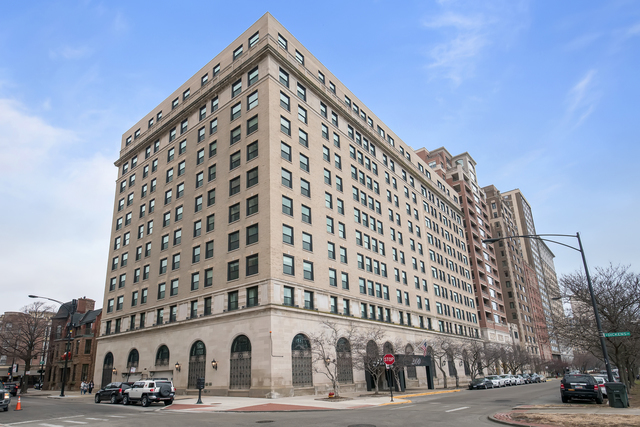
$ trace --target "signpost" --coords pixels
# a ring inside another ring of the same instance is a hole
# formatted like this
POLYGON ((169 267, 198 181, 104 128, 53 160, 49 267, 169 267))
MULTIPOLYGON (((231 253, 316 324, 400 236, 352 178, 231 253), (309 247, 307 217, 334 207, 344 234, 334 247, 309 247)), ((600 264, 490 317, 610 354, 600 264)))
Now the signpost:
POLYGON ((390 369, 393 364, 394 364, 395 360, 395 358, 393 354, 385 354, 383 357, 383 362, 384 362, 386 366, 386 370, 389 377, 388 379, 389 385, 390 390, 391 402, 393 402, 393 386, 392 388, 393 380, 393 374, 390 369))
POLYGON ((604 333, 604 337, 623 337, 630 336, 630 332, 613 332, 609 333, 604 333))

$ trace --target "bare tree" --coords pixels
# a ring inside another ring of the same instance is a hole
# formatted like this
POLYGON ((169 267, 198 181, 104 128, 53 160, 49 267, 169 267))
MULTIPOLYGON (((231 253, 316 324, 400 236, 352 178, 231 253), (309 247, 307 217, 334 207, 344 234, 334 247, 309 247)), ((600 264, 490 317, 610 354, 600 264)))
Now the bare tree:
POLYGON ((520 371, 531 362, 530 354, 525 351, 521 346, 517 344, 512 345, 503 347, 502 358, 501 358, 504 369, 514 375, 516 375, 519 369, 520 371))
MULTIPOLYGON (((634 374, 640 364, 640 342, 637 338, 640 334, 640 275, 629 271, 630 266, 609 266, 605 268, 596 268, 592 278, 592 284, 604 332, 630 332, 631 337, 606 337, 605 341, 610 359, 619 370, 621 380, 628 386, 633 386, 635 382, 634 374)), ((571 316, 555 316, 553 324, 553 331, 560 340, 579 351, 592 353, 598 359, 603 360, 600 338, 597 331, 591 299, 585 275, 581 271, 561 277, 560 281, 563 293, 571 296, 571 316)))
POLYGON ((348 328, 340 328, 335 322, 326 321, 321 324, 325 328, 321 333, 314 334, 309 337, 311 345, 312 361, 313 372, 324 374, 331 382, 335 397, 340 397, 339 367, 338 342, 341 338, 346 338, 350 344, 353 340, 354 331, 352 322, 348 328))
POLYGON ((445 389, 448 387, 447 375, 444 369, 445 364, 449 362, 450 348, 450 339, 442 336, 438 336, 430 342, 431 350, 431 354, 436 365, 442 374, 443 378, 443 385, 445 389))
POLYGON ((463 359, 468 363, 470 375, 472 380, 474 379, 483 372, 485 359, 485 345, 482 341, 478 340, 473 340, 465 344, 463 348, 463 359))
POLYGON ((369 328, 365 329, 361 328, 355 331, 352 336, 352 344, 353 364, 354 368, 361 369, 370 374, 373 383, 375 387, 375 394, 379 394, 379 389, 378 385, 379 381, 385 374, 385 364, 383 363, 381 351, 385 341, 385 333, 380 327, 375 328, 369 328))
POLYGON ((488 374, 493 374, 497 373, 496 367, 498 366, 502 356, 502 349, 499 345, 492 343, 485 343, 484 350, 484 364, 488 369, 488 374))
MULTIPOLYGON (((35 302, 22 308, 20 312, 10 318, 10 324, 6 318, 0 336, 2 346, 8 350, 10 356, 23 360, 25 364, 25 373, 31 369, 31 362, 34 358, 38 358, 44 350, 44 340, 47 329, 52 308, 41 302, 35 302)), ((23 381, 21 387, 21 393, 27 393, 28 381, 23 381)))

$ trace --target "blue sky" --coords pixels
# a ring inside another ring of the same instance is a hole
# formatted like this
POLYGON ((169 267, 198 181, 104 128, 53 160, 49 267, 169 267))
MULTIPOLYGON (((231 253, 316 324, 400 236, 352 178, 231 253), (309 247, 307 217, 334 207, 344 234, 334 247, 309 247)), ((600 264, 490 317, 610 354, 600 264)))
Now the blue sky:
MULTIPOLYGON (((636 219, 640 209, 636 161, 639 157, 640 39, 640 3, 632 1, 407 1, 302 2, 228 1, 135 2, 115 0, 4 2, 0 7, 0 195, 2 200, 0 238, 0 312, 15 310, 31 301, 25 295, 32 293, 63 300, 86 295, 101 304, 106 272, 118 153, 121 135, 231 42, 267 10, 287 28, 403 140, 416 149, 445 147, 454 155, 467 150, 477 162, 480 185, 494 184, 504 192, 519 187, 532 205, 538 233, 581 233, 590 267, 637 263, 639 234, 636 219)), ((553 245, 558 274, 571 272, 581 267, 579 253, 553 245)))

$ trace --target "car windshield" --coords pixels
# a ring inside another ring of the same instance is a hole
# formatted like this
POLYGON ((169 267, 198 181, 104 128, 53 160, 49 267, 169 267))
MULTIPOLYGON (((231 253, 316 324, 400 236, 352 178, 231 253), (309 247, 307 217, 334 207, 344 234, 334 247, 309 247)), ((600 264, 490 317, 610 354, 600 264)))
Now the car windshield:
POLYGON ((486 380, 483 378, 476 378, 471 382, 475 384, 484 382, 486 380))
POLYGON ((565 381, 568 382, 584 382, 589 383, 592 381, 592 377, 584 375, 568 375, 566 376, 565 377, 565 381))

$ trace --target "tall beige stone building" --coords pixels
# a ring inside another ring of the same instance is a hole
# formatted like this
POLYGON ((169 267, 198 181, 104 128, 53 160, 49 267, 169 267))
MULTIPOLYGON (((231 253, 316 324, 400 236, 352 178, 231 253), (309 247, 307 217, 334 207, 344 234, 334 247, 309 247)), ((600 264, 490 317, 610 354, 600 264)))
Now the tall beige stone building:
MULTIPOLYGON (((194 390, 196 378, 205 377, 205 393, 268 396, 324 392, 328 381, 312 371, 309 336, 322 330, 324 320, 343 327, 382 328, 390 341, 417 343, 440 336, 469 340, 481 337, 462 219, 462 205, 457 192, 431 169, 270 14, 265 15, 122 136, 118 170, 104 305, 94 379, 97 384, 123 378, 170 377, 179 390, 194 390)), ((365 373, 354 368, 348 343, 340 342, 340 377, 343 390, 365 388, 365 373)), ((409 384, 427 385, 424 371, 407 372, 409 384)))

